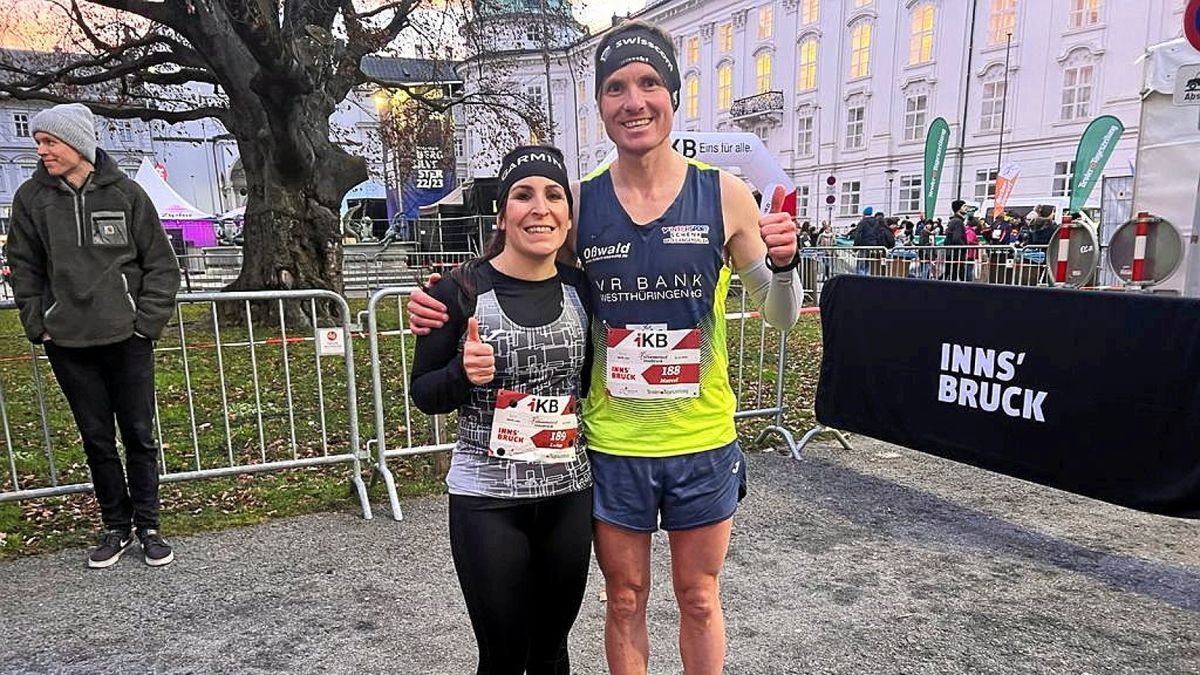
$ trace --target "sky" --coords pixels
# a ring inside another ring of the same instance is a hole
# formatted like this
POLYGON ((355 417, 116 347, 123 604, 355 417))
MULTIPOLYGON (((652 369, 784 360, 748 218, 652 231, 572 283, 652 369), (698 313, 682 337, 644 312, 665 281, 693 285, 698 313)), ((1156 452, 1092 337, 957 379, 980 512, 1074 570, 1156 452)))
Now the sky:
POLYGON ((611 18, 614 13, 623 15, 641 9, 645 4, 645 0, 585 0, 586 6, 576 8, 575 13, 580 22, 586 24, 594 30, 608 27, 611 23, 611 18))

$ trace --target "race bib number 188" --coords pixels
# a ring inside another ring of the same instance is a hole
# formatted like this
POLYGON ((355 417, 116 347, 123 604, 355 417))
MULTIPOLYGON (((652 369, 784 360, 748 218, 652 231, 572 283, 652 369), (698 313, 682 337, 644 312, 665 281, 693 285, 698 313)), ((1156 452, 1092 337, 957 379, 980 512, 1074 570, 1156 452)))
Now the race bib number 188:
POLYGON ((538 396, 502 389, 497 394, 489 445, 489 455, 515 460, 545 463, 561 463, 573 461, 576 455, 575 441, 578 430, 574 396, 538 396))
POLYGON ((648 399, 697 398, 700 394, 700 328, 672 329, 652 326, 631 326, 624 328, 608 328, 606 385, 610 395, 623 398, 648 399))

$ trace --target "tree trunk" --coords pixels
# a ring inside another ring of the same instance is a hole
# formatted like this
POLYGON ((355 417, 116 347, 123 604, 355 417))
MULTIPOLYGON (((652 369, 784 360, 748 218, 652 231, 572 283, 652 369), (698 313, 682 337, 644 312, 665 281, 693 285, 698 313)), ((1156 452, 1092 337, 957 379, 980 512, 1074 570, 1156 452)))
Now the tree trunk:
MULTIPOLYGON (((239 146, 247 183, 247 199, 244 226, 243 262, 238 278, 225 291, 321 289, 342 293, 344 289, 342 235, 340 217, 341 198, 349 189, 367 178, 366 162, 350 155, 328 139, 328 114, 321 118, 302 117, 301 128, 289 133, 299 138, 300 153, 314 156, 307 171, 297 168, 296 147, 283 147, 277 135, 263 132, 246 139, 239 138, 239 146)), ((287 322, 299 328, 311 328, 310 302, 285 303, 287 322)), ((254 310, 255 321, 278 323, 278 302, 269 302, 254 310)), ((318 302, 319 314, 328 315, 332 308, 318 302)))

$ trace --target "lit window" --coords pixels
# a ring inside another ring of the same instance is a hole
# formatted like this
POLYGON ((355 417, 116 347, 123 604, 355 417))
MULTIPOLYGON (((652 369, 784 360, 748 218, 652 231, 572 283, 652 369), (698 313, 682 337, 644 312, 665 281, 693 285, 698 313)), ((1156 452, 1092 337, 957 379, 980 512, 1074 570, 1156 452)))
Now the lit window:
POLYGON ((13 113, 12 117, 14 132, 14 136, 24 138, 30 136, 30 130, 29 117, 28 113, 13 113))
POLYGON ((796 118, 797 138, 797 142, 796 151, 798 156, 811 156, 813 153, 813 145, 814 133, 813 128, 814 118, 812 112, 805 110, 804 112, 798 113, 796 118))
POLYGON ((1053 183, 1052 196, 1061 197, 1070 197, 1070 186, 1076 166, 1074 161, 1063 161, 1061 162, 1056 162, 1053 183))
POLYGON ((733 28, 731 23, 723 23, 719 29, 719 48, 721 52, 730 52, 733 48, 733 28))
POLYGON ((799 49, 797 91, 809 91, 816 88, 818 45, 817 38, 810 38, 802 42, 799 49))
POLYGON ((800 8, 800 25, 808 25, 813 24, 819 21, 819 0, 802 0, 800 8))
POLYGON ((732 103, 732 96, 733 92, 732 81, 732 66, 727 63, 722 65, 718 68, 717 75, 718 108, 721 110, 728 110, 732 103))
POLYGON ((1094 68, 1090 63, 1066 68, 1064 74, 1061 109, 1061 120, 1068 121, 1087 118, 1090 113, 1094 74, 1094 68))
POLYGON ((1069 17, 1069 28, 1081 28, 1094 25, 1098 23, 1100 18, 1100 8, 1101 0, 1071 0, 1071 9, 1069 17))
POLYGON ((998 172, 995 168, 987 170, 980 170, 976 172, 974 194, 975 200, 981 204, 985 201, 995 198, 995 188, 998 172))
POLYGON ((840 199, 840 216, 854 216, 858 215, 860 211, 861 195, 861 183, 858 181, 847 181, 842 183, 840 199))
POLYGON ((919 213, 921 209, 922 187, 922 177, 918 174, 912 174, 908 175, 900 176, 899 183, 900 187, 899 200, 899 210, 903 213, 919 213))
POLYGON ((935 11, 932 5, 927 4, 916 7, 913 11, 912 17, 909 60, 910 64, 924 63, 932 60, 935 11))
POLYGON ((907 97, 906 102, 904 124, 904 140, 909 141, 921 140, 925 137, 928 102, 928 96, 924 94, 918 94, 907 97))
POLYGON ((766 40, 771 38, 773 33, 773 6, 767 5, 759 9, 758 34, 758 40, 766 40))
POLYGON ((1006 99, 1006 84, 1002 77, 1002 70, 998 67, 989 71, 988 79, 983 82, 981 96, 981 106, 980 131, 996 131, 1000 130, 1006 99))
POLYGON ((860 8, 870 6, 874 0, 854 0, 854 8, 860 8))
POLYGON ((865 77, 869 75, 870 55, 872 32, 872 24, 864 20, 853 27, 851 35, 851 56, 850 79, 865 77))
POLYGON ((847 113, 846 149, 851 150, 864 148, 865 112, 865 108, 861 105, 848 108, 847 113))
POLYGON ((688 77, 686 85, 686 114, 689 119, 694 119, 699 117, 699 81, 697 77, 693 75, 688 77))
POLYGON ((1017 8, 1017 0, 991 0, 991 9, 989 19, 989 43, 994 45, 1006 42, 1007 36, 1015 31, 1017 8))
POLYGON ((772 80, 772 53, 768 51, 764 51, 756 57, 756 83, 757 93, 764 93, 771 90, 772 80))
POLYGON ((700 42, 698 37, 692 37, 688 39, 687 46, 688 63, 692 65, 698 65, 700 58, 700 42))

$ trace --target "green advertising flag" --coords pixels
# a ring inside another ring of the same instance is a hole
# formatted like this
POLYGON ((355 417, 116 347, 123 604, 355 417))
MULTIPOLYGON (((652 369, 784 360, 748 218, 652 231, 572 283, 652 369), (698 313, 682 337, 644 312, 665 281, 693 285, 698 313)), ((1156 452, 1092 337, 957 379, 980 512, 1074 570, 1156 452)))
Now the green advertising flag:
POLYGON ((1069 212, 1076 212, 1084 204, 1100 178, 1106 164, 1124 130, 1122 122, 1114 116, 1106 115, 1097 118, 1090 123, 1081 138, 1077 151, 1070 189, 1069 212))
POLYGON ((938 117, 929 124, 924 154, 924 214, 926 218, 934 218, 937 198, 943 165, 949 143, 950 134, 948 124, 944 118, 938 117))

